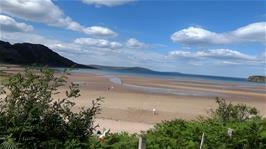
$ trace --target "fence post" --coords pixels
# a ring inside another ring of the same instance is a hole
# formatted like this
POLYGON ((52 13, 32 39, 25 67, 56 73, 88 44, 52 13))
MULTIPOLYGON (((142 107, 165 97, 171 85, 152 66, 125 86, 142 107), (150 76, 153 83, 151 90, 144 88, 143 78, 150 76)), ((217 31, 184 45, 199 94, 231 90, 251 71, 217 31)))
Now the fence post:
POLYGON ((204 141, 204 134, 203 132, 200 145, 200 149, 202 149, 204 141))
POLYGON ((146 140, 144 136, 140 136, 139 139, 138 149, 146 149, 146 140))

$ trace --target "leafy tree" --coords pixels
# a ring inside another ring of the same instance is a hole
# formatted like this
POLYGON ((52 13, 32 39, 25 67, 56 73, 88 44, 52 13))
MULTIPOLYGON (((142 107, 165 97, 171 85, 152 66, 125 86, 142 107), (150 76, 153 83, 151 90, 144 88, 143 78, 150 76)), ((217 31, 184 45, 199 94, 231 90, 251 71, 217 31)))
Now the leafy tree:
POLYGON ((82 108, 81 112, 75 113, 70 110, 75 104, 74 100, 81 95, 77 84, 71 83, 63 98, 55 98, 59 92, 58 88, 66 85, 67 72, 64 72, 60 77, 56 76, 53 70, 46 68, 41 68, 40 70, 26 69, 25 72, 11 76, 8 80, 3 83, 3 87, 0 95, 1 99, 0 110, 0 135, 2 146, 9 144, 13 146, 17 146, 20 148, 59 148, 65 146, 63 145, 75 144, 80 147, 85 146, 89 144, 88 140, 91 136, 95 128, 93 124, 95 115, 100 112, 100 104, 102 100, 102 96, 93 101, 91 108, 82 108))

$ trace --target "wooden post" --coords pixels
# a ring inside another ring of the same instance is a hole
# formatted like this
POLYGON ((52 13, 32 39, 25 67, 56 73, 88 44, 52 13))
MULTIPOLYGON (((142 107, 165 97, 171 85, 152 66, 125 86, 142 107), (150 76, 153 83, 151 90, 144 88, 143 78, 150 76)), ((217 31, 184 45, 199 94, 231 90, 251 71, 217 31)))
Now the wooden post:
POLYGON ((146 139, 142 136, 140 136, 139 139, 138 149, 146 149, 146 139))
POLYGON ((204 141, 204 134, 203 132, 200 145, 200 149, 202 149, 202 148, 204 141))

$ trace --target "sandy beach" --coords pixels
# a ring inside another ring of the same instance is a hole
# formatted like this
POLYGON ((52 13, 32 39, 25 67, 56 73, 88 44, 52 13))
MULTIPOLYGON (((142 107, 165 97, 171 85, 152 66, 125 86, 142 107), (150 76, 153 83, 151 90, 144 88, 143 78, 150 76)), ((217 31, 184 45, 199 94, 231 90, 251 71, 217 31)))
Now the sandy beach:
MULTIPOLYGON (((222 97, 234 103, 241 103, 256 107, 259 110, 260 114, 266 116, 266 99, 265 86, 242 86, 236 83, 220 83, 209 81, 177 80, 165 79, 150 77, 141 77, 122 75, 116 75, 115 77, 120 79, 121 84, 112 82, 110 77, 102 75, 90 73, 73 72, 68 77, 68 81, 79 84, 81 92, 81 96, 76 100, 76 104, 73 110, 78 112, 82 107, 90 106, 93 99, 100 97, 104 97, 101 114, 97 115, 95 125, 99 125, 99 130, 111 128, 111 132, 117 132, 126 131, 130 133, 138 133, 150 129, 155 124, 165 120, 172 120, 178 118, 189 120, 195 119, 199 116, 208 116, 209 109, 216 108, 215 97, 222 97), (154 108, 156 110, 156 114, 152 113, 154 108), (155 90, 146 90, 146 88, 151 88, 155 90), (140 88, 136 88, 136 86, 140 86, 140 88), (162 88, 166 90, 159 90, 162 88), (180 93, 187 93, 185 94, 178 94, 180 93)), ((22 69, 14 69, 7 71, 14 73, 20 71, 22 69)), ((63 93, 66 88, 62 88, 59 90, 63 93)))
POLYGON ((180 81, 152 78, 125 76, 116 76, 123 81, 123 84, 116 84, 110 81, 110 78, 100 75, 85 73, 72 73, 69 77, 69 81, 77 83, 80 85, 81 93, 82 96, 78 99, 74 110, 78 111, 81 107, 90 105, 92 100, 98 97, 104 97, 104 102, 102 105, 102 112, 97 117, 96 123, 101 127, 98 129, 107 128, 111 128, 112 133, 113 132, 127 131, 131 133, 136 133, 151 128, 155 124, 165 120, 170 120, 178 118, 189 120, 197 118, 199 116, 208 116, 208 111, 212 108, 216 108, 215 97, 224 97, 225 99, 234 103, 241 103, 256 107, 262 115, 266 116, 266 101, 265 86, 257 87, 258 88, 250 87, 238 88, 237 84, 224 84, 202 81, 180 81), (193 96, 185 95, 176 95, 164 93, 155 93, 147 92, 144 90, 127 87, 127 84, 148 87, 160 87, 184 91, 193 91, 197 92, 199 91, 209 93, 208 95, 193 96), (156 109, 156 115, 153 115, 152 109, 156 109))

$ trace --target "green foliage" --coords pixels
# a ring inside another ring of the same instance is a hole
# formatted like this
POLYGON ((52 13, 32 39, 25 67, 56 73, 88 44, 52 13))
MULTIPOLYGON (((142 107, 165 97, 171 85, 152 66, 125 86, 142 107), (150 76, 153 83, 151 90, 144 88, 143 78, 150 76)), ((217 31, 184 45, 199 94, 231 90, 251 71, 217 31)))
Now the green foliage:
POLYGON ((223 122, 234 121, 244 121, 248 119, 252 116, 257 116, 258 112, 255 107, 248 107, 247 105, 241 104, 234 105, 230 102, 231 103, 226 103, 225 99, 216 97, 216 101, 218 105, 218 108, 214 110, 211 110, 211 113, 214 118, 219 120, 223 122))
POLYGON ((131 135, 125 132, 121 132, 123 133, 115 133, 110 135, 105 138, 103 142, 100 142, 96 139, 94 138, 90 138, 95 140, 90 140, 95 143, 89 147, 91 148, 104 149, 136 149, 138 146, 138 138, 136 134, 131 135))
POLYGON ((59 94, 58 89, 66 84, 66 76, 65 72, 62 76, 57 77, 52 70, 45 68, 38 70, 26 69, 24 73, 19 73, 9 78, 3 85, 3 90, 1 91, 0 118, 0 138, 2 138, 2 145, 12 144, 13 141, 21 148, 50 148, 61 147, 65 144, 69 145, 84 146, 83 142, 89 143, 87 141, 93 133, 94 128, 93 123, 95 114, 99 113, 100 109, 100 103, 103 98, 97 98, 92 104, 91 108, 84 108, 78 113, 71 112, 71 108, 75 105, 74 100, 80 96, 78 86, 74 84, 70 84, 65 96, 66 97, 55 99, 55 95, 59 94))
POLYGON ((147 138, 147 148, 159 149, 176 148, 198 148, 200 144, 201 138, 203 132, 205 133, 204 146, 205 149, 209 148, 228 149, 236 149, 240 148, 255 149, 261 148, 262 149, 266 147, 266 142, 264 134, 266 130, 266 120, 258 118, 253 118, 244 122, 232 122, 222 123, 214 119, 209 119, 193 121, 187 121, 177 120, 164 122, 156 125, 154 129, 148 131, 146 136, 147 138), (233 129, 233 133, 231 138, 227 135, 228 128, 233 129))
MULTIPOLYGON (((218 108, 212 111, 212 117, 208 118, 200 118, 196 120, 190 121, 180 120, 180 119, 169 121, 165 121, 161 123, 155 125, 153 129, 148 130, 144 135, 146 139, 146 149, 192 149, 199 148, 201 140, 202 134, 205 134, 203 146, 204 149, 214 149, 212 148, 221 149, 266 149, 266 119, 262 118, 257 115, 258 111, 254 108, 249 107, 245 105, 234 105, 230 103, 226 103, 224 99, 217 98, 218 108), (229 128, 233 130, 231 138, 228 133, 228 132, 229 128)), ((123 147, 126 149, 135 149, 137 144, 137 138, 136 134, 125 137, 128 139, 124 139, 125 135, 123 134, 116 134, 108 137, 109 140, 99 144, 101 144, 96 147, 103 148, 119 148, 123 147), (122 146, 124 141, 121 140, 127 140, 128 144, 126 147, 122 146)))

